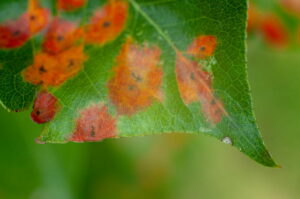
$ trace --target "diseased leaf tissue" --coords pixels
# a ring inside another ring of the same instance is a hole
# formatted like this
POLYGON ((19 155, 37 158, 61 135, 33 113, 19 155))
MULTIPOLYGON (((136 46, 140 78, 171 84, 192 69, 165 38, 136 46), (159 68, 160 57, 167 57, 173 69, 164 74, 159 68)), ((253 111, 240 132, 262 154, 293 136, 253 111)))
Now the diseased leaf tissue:
MULTIPOLYGON (((27 48, 31 49, 32 56, 28 58, 28 64, 17 71, 21 78, 20 85, 34 85, 38 90, 31 115, 32 120, 38 123, 47 123, 44 131, 38 140, 39 143, 71 141, 75 142, 98 141, 108 138, 150 134, 162 132, 203 132, 214 136, 221 140, 227 138, 234 145, 260 163, 270 166, 275 165, 264 146, 251 114, 251 107, 245 105, 225 89, 219 95, 216 91, 230 86, 221 83, 225 78, 220 75, 221 70, 227 76, 232 75, 225 65, 231 62, 221 57, 225 49, 225 37, 215 22, 208 24, 209 17, 205 20, 205 7, 215 7, 225 13, 224 6, 230 6, 223 2, 223 7, 209 1, 161 1, 109 0, 56 0, 54 5, 46 0, 28 0, 27 7, 16 18, 2 19, 0 26, 0 57, 11 56, 11 52, 27 48), (189 13, 184 7, 191 9, 189 13)), ((245 24, 246 14, 246 2, 232 0, 232 5, 239 7, 241 24, 245 24)), ((239 43, 240 53, 244 51, 243 40, 246 26, 240 25, 240 31, 232 33, 241 37, 239 43)), ((246 79, 241 79, 246 82, 235 87, 246 88, 243 99, 251 103, 248 93, 246 79)), ((237 71, 244 73, 244 58, 241 57, 237 71)), ((215 15, 222 24, 222 17, 215 15)), ((2 104, 6 105, 6 101, 1 98, 2 104)), ((0 72, 0 77, 5 74, 0 72)))

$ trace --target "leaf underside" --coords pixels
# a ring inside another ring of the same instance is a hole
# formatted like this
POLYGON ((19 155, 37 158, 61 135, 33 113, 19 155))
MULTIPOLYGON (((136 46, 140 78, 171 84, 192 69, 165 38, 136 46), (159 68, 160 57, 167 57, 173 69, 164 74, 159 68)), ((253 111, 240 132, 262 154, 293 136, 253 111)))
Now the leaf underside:
MULTIPOLYGON (((79 41, 83 47, 86 57, 80 71, 59 85, 35 85, 27 81, 22 71, 33 64, 35 55, 43 50, 41 46, 45 31, 32 37, 22 47, 0 50, 0 102, 7 109, 13 111, 19 111, 31 106, 38 90, 46 90, 57 99, 58 107, 54 118, 46 124, 38 142, 47 143, 64 143, 70 141, 80 142, 87 141, 97 141, 110 137, 127 137, 176 132, 198 134, 202 133, 210 135, 226 143, 231 144, 256 161, 267 166, 276 166, 264 145, 253 114, 246 70, 245 39, 245 31, 247 5, 246 0, 216 1, 204 0, 123 0, 128 5, 126 22, 119 34, 109 41, 101 44, 90 42, 88 37, 84 40, 79 41), (216 47, 211 55, 197 57, 188 51, 192 44, 197 38, 209 35, 216 39, 216 47), (139 92, 131 96, 124 88, 125 85, 129 92, 139 92), (98 140, 92 139, 100 132, 98 140), (185 76, 192 74, 190 80, 185 76), (142 76, 146 73, 151 76, 142 76), (148 83, 142 84, 146 79, 148 83), (127 83, 134 81, 133 85, 127 83), (87 131, 89 135, 87 140, 87 131)), ((109 2, 105 0, 89 0, 83 7, 71 12, 57 10, 53 1, 44 0, 40 3, 60 18, 79 22, 81 26, 88 24, 96 9, 103 7, 109 2)), ((14 17, 28 8, 23 0, 9 0, 0 2, 1 13, 5 8, 6 12, 0 15, 0 20, 4 21, 14 17)))

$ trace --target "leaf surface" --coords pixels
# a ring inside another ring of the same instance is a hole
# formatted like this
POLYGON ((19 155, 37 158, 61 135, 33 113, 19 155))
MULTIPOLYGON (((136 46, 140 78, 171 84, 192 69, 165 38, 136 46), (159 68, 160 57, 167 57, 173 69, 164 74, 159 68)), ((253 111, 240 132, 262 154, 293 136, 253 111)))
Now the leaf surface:
MULTIPOLYGON (((95 141, 113 137, 128 137, 164 133, 180 132, 197 134, 202 133, 214 136, 225 143, 233 145, 259 163, 269 166, 276 166, 264 145, 253 114, 246 70, 245 49, 245 30, 247 7, 246 1, 237 0, 227 1, 193 0, 114 0, 106 1, 90 0, 83 6, 73 11, 64 11, 56 9, 56 5, 47 0, 40 1, 41 6, 48 8, 52 13, 52 20, 68 20, 74 24, 52 27, 32 36, 25 44, 18 48, 0 50, 0 61, 3 68, 0 72, 0 99, 3 105, 11 110, 19 110, 29 106, 32 101, 36 89, 47 91, 57 99, 56 112, 54 119, 47 123, 39 139, 42 143, 55 143, 95 141), (60 44, 55 39, 64 40, 60 44)), ((43 103, 37 99, 33 110, 50 111, 52 120, 53 110, 47 110, 47 100, 43 103)), ((15 1, 0 2, 0 9, 16 5, 15 1)), ((19 7, 14 8, 20 13, 28 8, 17 0, 19 7)), ((0 15, 2 21, 8 20, 5 15, 0 15)))

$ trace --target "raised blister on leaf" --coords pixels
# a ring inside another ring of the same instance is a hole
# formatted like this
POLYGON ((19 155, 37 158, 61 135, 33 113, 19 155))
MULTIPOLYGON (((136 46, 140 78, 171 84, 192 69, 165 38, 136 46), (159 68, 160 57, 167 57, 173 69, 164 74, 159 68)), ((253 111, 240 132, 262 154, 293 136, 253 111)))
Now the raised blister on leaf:
POLYGON ((53 96, 53 95, 46 91, 41 91, 36 98, 34 104, 33 109, 31 113, 31 119, 37 123, 42 124, 50 121, 54 118, 56 113, 58 109, 58 103, 56 97, 53 96))
POLYGON ((48 9, 44 8, 41 7, 38 0, 29 0, 28 11, 24 14, 24 18, 25 16, 29 22, 29 24, 30 34, 32 35, 37 33, 46 27, 50 21, 50 13, 48 9))
POLYGON ((76 75, 80 71, 83 66, 83 64, 87 57, 86 56, 83 51, 83 46, 75 46, 58 54, 54 55, 42 52, 35 55, 34 63, 23 71, 23 75, 25 80, 33 84, 40 84, 46 86, 58 86, 60 85, 70 78, 76 75))
POLYGON ((110 100, 116 107, 119 114, 125 114, 130 115, 151 105, 154 99, 160 100, 162 96, 160 88, 162 81, 162 71, 160 67, 160 57, 161 53, 160 49, 156 46, 149 47, 145 44, 141 45, 134 44, 131 39, 128 39, 121 49, 121 53, 117 58, 117 64, 114 68, 115 74, 108 84, 110 100))
POLYGON ((82 7, 86 4, 87 0, 57 0, 57 5, 58 9, 66 11, 71 11, 82 7))
POLYGON ((79 40, 82 35, 82 31, 81 29, 77 27, 76 23, 57 18, 52 21, 44 39, 43 46, 43 50, 46 52, 54 54, 59 53, 73 46, 76 41, 79 40))
POLYGON ((117 136, 116 123, 116 119, 113 118, 108 112, 108 108, 104 105, 101 103, 99 104, 95 104, 91 105, 85 109, 80 112, 80 115, 76 122, 76 126, 75 130, 71 136, 70 141, 78 142, 93 141, 100 141, 106 138, 110 138, 115 137, 117 136))
POLYGON ((192 61, 187 58, 181 53, 177 51, 176 70, 176 76, 180 93, 181 96, 185 104, 189 104, 193 102, 197 102, 197 101, 201 103, 202 111, 209 123, 214 125, 220 122, 222 118, 222 116, 227 114, 220 100, 215 97, 211 85, 211 78, 209 73, 202 70, 202 66, 196 62, 192 61))
POLYGON ((11 20, 7 21, 2 24, 0 24, 0 48, 14 48, 22 46, 29 38, 30 36, 29 24, 27 19, 28 18, 23 15, 16 20, 11 20))
POLYGON ((217 45, 217 41, 215 36, 207 35, 204 35, 197 37, 188 48, 187 51, 188 54, 193 56, 197 58, 206 58, 213 55, 214 52, 217 45))
POLYGON ((96 10, 89 24, 85 28, 86 33, 85 34, 85 40, 87 43, 94 44, 102 45, 113 40, 121 33, 125 26, 127 18, 128 12, 128 5, 126 1, 120 0, 109 0, 109 2, 100 9, 96 10))
POLYGON ((289 36, 287 29, 278 17, 272 14, 266 14, 262 19, 260 25, 260 29, 266 41, 271 45, 277 47, 284 47, 288 44, 289 36))

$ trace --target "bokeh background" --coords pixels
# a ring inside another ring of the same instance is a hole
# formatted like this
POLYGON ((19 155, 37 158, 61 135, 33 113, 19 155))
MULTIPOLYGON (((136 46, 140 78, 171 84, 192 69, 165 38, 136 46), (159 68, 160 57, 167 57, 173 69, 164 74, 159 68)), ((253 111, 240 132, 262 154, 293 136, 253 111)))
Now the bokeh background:
MULTIPOLYGON (((268 148, 282 168, 267 168, 256 163, 232 147, 221 143, 215 139, 204 135, 171 134, 167 135, 105 140, 99 143, 70 144, 58 145, 37 145, 34 141, 39 134, 42 127, 33 123, 29 117, 29 111, 16 114, 8 113, 0 107, 0 199, 115 199, 213 199, 218 198, 227 199, 295 199, 300 198, 300 123, 299 119, 300 105, 300 47, 296 47, 296 41, 291 41, 292 45, 278 46, 267 40, 265 32, 255 31, 249 34, 248 42, 248 69, 254 107, 258 123, 268 148)), ((274 7, 273 1, 267 0, 259 5, 264 12, 274 7)))

